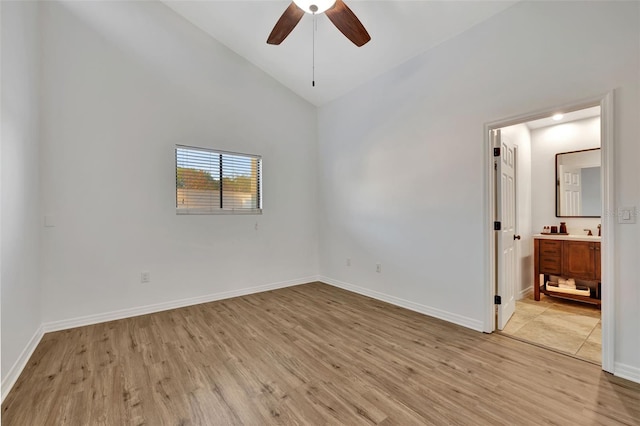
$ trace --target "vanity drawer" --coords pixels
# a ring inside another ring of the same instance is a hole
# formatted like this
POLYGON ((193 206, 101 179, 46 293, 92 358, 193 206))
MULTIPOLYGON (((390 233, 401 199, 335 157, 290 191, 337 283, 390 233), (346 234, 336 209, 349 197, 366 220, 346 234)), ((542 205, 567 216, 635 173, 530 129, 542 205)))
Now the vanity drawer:
POLYGON ((550 274, 561 275, 562 271, 561 264, 561 256, 547 255, 541 253, 539 261, 539 269, 540 273, 545 274, 550 274))
POLYGON ((553 257, 554 255, 560 257, 562 248, 562 241, 554 240, 540 240, 540 253, 541 257, 553 257))

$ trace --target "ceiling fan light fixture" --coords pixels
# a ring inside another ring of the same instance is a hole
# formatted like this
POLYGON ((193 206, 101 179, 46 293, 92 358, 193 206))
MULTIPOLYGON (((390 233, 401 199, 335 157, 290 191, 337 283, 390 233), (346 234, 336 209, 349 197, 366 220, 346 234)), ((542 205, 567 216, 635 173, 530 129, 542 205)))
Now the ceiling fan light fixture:
POLYGON ((329 9, 335 4, 336 0, 293 0, 296 5, 305 12, 311 14, 319 14, 324 12, 329 9))
POLYGON ((267 39, 267 43, 273 45, 279 45, 291 32, 297 25, 305 13, 316 15, 324 12, 328 18, 340 32, 358 47, 362 46, 372 39, 358 18, 349 7, 345 4, 343 0, 293 0, 278 20, 267 39))

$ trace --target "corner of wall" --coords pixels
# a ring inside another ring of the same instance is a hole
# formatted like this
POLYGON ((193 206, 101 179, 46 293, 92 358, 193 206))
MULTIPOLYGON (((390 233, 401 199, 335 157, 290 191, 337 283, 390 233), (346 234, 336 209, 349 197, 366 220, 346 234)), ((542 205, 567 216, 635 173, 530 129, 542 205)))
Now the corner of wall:
POLYGON ((1 401, 3 402, 10 391, 15 384, 44 335, 44 329, 41 325, 30 339, 18 358, 6 374, 2 376, 1 387, 1 401))
POLYGON ((2 221, 0 238, 2 271, 0 275, 0 283, 2 295, 2 371, 2 397, 15 380, 41 337, 41 307, 40 292, 41 288, 40 259, 41 244, 40 197, 40 90, 40 2, 1 2, 0 7, 1 30, 2 92, 1 100, 2 136, 1 192, 0 215, 2 221))

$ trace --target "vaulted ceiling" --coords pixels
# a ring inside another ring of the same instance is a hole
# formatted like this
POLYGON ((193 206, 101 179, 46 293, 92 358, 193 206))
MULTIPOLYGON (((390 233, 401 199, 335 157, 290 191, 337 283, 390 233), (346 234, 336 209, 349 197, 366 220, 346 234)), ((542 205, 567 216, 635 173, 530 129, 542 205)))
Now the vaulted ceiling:
POLYGON ((367 29, 373 39, 360 49, 354 45, 337 30, 324 14, 316 16, 315 51, 315 87, 312 87, 313 53, 313 16, 305 15, 297 26, 281 45, 267 45, 266 40, 274 25, 291 1, 284 0, 182 1, 166 0, 166 4, 179 14, 310 102, 319 106, 340 97, 364 82, 377 76, 480 23, 514 4, 518 0, 486 1, 482 0, 466 1, 412 1, 390 0, 385 1, 345 0, 367 29))

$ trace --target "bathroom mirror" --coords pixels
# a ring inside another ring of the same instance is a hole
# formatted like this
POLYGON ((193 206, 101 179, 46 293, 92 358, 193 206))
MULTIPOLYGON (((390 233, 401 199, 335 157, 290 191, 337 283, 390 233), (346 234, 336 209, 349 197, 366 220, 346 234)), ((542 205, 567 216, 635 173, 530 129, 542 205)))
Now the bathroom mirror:
POLYGON ((600 148, 561 153, 556 154, 556 217, 600 217, 602 205, 601 190, 601 155, 600 148))

